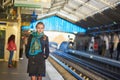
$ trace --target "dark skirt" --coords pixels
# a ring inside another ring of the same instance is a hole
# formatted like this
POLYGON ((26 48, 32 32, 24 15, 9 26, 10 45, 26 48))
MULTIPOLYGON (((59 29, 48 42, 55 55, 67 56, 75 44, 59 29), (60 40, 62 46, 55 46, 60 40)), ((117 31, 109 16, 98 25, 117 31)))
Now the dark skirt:
POLYGON ((40 53, 34 56, 29 56, 28 61, 28 67, 27 71, 29 74, 29 76, 45 76, 46 69, 45 66, 45 60, 43 56, 45 54, 40 53))

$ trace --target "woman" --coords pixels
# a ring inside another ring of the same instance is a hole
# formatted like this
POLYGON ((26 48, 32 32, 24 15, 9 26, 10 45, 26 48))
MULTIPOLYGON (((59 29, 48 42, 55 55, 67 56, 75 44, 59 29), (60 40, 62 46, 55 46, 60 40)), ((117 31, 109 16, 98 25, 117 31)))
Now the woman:
POLYGON ((28 71, 30 78, 31 76, 31 80, 37 80, 35 79, 39 80, 42 80, 42 76, 45 76, 45 59, 47 59, 49 55, 49 45, 48 38, 44 33, 44 29, 45 27, 43 23, 42 22, 38 22, 36 26, 36 32, 34 32, 29 36, 26 48, 26 56, 28 59, 28 66, 27 73, 28 71))
POLYGON ((24 40, 24 36, 21 36, 20 43, 20 48, 19 59, 22 60, 23 59, 24 47, 25 41, 24 40))
POLYGON ((10 53, 8 64, 8 67, 11 68, 12 66, 12 60, 14 53, 14 52, 16 49, 15 39, 15 35, 12 34, 8 39, 7 47, 7 51, 8 49, 10 53))

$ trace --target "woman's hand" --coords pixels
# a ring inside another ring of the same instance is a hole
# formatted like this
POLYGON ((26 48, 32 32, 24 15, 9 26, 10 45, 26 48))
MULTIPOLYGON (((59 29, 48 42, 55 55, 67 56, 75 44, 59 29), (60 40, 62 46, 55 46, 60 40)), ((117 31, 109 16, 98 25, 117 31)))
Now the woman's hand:
POLYGON ((46 55, 43 55, 44 59, 47 59, 46 55))

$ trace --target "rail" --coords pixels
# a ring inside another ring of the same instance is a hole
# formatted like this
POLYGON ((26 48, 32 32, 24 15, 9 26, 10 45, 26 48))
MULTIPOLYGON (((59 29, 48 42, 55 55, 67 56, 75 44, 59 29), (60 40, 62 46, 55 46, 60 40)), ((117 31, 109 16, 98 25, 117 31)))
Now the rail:
POLYGON ((100 66, 98 66, 94 64, 89 62, 76 57, 61 51, 56 50, 54 53, 65 58, 71 60, 69 61, 73 61, 73 62, 78 64, 81 65, 82 65, 95 71, 103 75, 107 76, 107 77, 112 79, 119 80, 120 78, 120 74, 118 73, 112 72, 111 70, 107 70, 104 68, 100 66))
POLYGON ((59 60, 53 56, 51 55, 49 56, 52 58, 63 67, 75 77, 76 79, 81 80, 85 80, 73 71, 67 66, 59 60))

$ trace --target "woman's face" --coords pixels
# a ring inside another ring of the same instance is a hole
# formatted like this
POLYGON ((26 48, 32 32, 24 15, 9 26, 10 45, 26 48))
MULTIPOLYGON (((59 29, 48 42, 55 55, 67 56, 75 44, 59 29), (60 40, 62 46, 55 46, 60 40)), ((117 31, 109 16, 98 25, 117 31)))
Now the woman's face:
POLYGON ((38 33, 42 33, 44 30, 44 26, 42 24, 38 24, 36 28, 36 29, 38 33))

